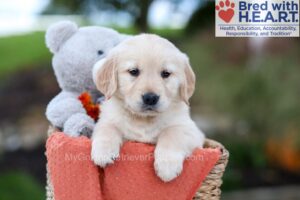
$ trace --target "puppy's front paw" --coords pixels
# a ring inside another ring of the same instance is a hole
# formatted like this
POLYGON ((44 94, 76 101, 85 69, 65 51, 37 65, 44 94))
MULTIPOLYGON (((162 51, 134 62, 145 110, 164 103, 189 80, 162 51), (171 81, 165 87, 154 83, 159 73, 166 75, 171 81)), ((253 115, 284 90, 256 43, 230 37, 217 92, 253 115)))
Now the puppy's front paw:
POLYGON ((179 153, 163 151, 164 150, 159 150, 155 151, 155 159, 154 166, 157 176, 159 176, 164 182, 168 182, 172 180, 178 176, 181 172, 183 167, 184 157, 179 153))
POLYGON ((118 144, 113 144, 109 142, 93 140, 92 146, 91 157, 95 164, 100 166, 104 168, 106 165, 111 164, 113 163, 115 159, 119 156, 119 152, 120 148, 118 144))

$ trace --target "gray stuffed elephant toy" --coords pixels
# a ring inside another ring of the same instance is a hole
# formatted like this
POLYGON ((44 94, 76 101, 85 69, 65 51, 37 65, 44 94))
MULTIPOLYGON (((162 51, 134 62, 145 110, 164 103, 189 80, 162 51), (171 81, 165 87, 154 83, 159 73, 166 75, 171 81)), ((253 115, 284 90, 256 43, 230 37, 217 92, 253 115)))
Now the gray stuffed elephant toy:
POLYGON ((68 21, 64 21, 51 25, 46 32, 46 45, 53 54, 52 64, 61 92, 51 100, 46 109, 46 116, 52 125, 62 130, 68 135, 73 136, 85 135, 90 136, 93 130, 95 122, 87 113, 78 97, 84 92, 88 92, 91 96, 93 101, 97 102, 102 95, 97 90, 92 77, 92 68, 95 63, 106 56, 109 50, 115 46, 128 36, 120 34, 114 30, 106 28, 93 26, 78 28, 75 23, 68 21))

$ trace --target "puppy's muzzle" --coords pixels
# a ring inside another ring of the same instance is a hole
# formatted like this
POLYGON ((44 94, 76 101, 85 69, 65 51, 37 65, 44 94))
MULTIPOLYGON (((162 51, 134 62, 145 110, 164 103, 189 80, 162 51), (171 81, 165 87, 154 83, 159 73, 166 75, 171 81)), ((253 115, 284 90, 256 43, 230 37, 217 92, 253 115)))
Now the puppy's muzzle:
POLYGON ((149 106, 149 108, 153 107, 157 104, 159 100, 159 96, 157 94, 153 93, 149 92, 151 93, 147 93, 143 95, 142 94, 142 98, 144 106, 148 108, 149 106))

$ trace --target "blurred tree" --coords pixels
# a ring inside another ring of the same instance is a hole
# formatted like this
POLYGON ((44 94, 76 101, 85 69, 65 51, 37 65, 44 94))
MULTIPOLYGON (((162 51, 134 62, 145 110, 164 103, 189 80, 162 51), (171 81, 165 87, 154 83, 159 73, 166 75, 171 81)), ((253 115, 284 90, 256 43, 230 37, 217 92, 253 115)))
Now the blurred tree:
POLYGON ((124 11, 128 13, 132 16, 134 20, 133 24, 141 31, 146 32, 149 28, 147 20, 148 18, 148 14, 149 8, 153 0, 99 0, 101 1, 93 0, 51 0, 51 2, 46 8, 43 12, 43 14, 82 14, 88 16, 91 12, 91 10, 95 11, 111 11, 115 12, 124 11))
POLYGON ((190 34, 194 33, 200 29, 206 28, 209 26, 213 26, 214 24, 215 14, 214 9, 215 11, 215 5, 214 1, 205 1, 207 2, 203 2, 202 6, 199 6, 197 10, 194 12, 189 21, 186 27, 186 33, 190 34))
MULTIPOLYGON (((154 1, 160 1, 158 0, 51 0, 49 4, 43 12, 43 14, 81 14, 88 17, 93 14, 105 11, 113 12, 115 13, 120 12, 124 12, 129 13, 133 20, 133 25, 141 32, 145 32, 149 31, 149 27, 148 20, 149 9, 154 1)), ((207 0, 203 0, 196 3, 197 7, 194 14, 193 14, 188 23, 187 32, 193 32, 200 27, 206 27, 207 24, 212 24, 214 17, 214 3, 207 0)), ((169 12, 178 12, 183 3, 189 2, 191 0, 167 0, 172 6, 173 10, 169 12)))

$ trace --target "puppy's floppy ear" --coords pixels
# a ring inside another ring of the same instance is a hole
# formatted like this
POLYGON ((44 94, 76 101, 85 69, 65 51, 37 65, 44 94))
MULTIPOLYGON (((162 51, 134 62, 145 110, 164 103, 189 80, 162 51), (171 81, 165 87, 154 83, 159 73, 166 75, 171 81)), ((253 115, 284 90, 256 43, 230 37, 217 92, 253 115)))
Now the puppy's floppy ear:
POLYGON ((67 41, 78 29, 77 25, 73 22, 69 21, 60 21, 62 22, 58 22, 52 25, 47 29, 46 36, 46 44, 52 53, 55 53, 59 51, 59 49, 63 43, 67 41))
POLYGON ((195 88, 195 84, 196 78, 191 66, 189 62, 189 61, 188 57, 184 54, 183 53, 185 62, 184 71, 184 77, 183 82, 180 87, 180 95, 183 101, 188 105, 189 105, 189 100, 192 95, 193 95, 195 88))
POLYGON ((93 74, 93 78, 96 85, 99 91, 104 94, 106 99, 107 99, 111 98, 114 93, 116 92, 118 83, 117 77, 116 60, 114 56, 110 56, 107 58, 103 59, 99 61, 94 65, 93 74))

